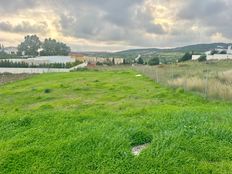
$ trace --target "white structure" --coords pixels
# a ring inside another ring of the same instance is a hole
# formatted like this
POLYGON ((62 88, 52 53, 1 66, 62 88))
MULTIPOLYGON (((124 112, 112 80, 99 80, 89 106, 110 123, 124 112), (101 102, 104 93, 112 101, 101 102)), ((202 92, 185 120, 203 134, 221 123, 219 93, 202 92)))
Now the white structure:
POLYGON ((197 60, 202 56, 200 55, 192 55, 192 60, 196 61, 197 60))
POLYGON ((229 46, 227 52, 227 54, 232 54, 232 46, 229 46))
POLYGON ((4 52, 8 54, 12 54, 10 55, 14 54, 17 54, 18 50, 16 47, 6 47, 5 49, 4 47, 4 52))
POLYGON ((83 68, 86 68, 88 66, 88 62, 85 62, 81 64, 71 68, 68 70, 72 71, 83 68))
POLYGON ((232 46, 229 46, 228 49, 224 49, 221 47, 216 48, 218 49, 214 49, 219 52, 225 51, 227 53, 225 54, 217 54, 211 55, 211 51, 207 51, 205 54, 207 55, 207 60, 232 60, 232 46))
MULTIPOLYGON (((232 60, 232 46, 229 46, 228 49, 224 49, 223 47, 219 46, 214 50, 218 52, 219 52, 219 53, 224 51, 225 52, 227 53, 225 54, 217 54, 211 55, 211 52, 213 51, 209 51, 205 52, 206 57, 207 55, 207 60, 232 60)), ((201 56, 202 55, 192 55, 192 60, 198 60, 201 56)))
POLYGON ((205 52, 205 55, 211 55, 211 52, 213 51, 209 51, 205 52))
POLYGON ((207 55, 207 60, 232 60, 232 54, 215 54, 213 55, 207 55))
POLYGON ((224 51, 228 51, 226 49, 225 50, 223 46, 217 46, 217 48, 215 50, 219 52, 219 53, 224 51))

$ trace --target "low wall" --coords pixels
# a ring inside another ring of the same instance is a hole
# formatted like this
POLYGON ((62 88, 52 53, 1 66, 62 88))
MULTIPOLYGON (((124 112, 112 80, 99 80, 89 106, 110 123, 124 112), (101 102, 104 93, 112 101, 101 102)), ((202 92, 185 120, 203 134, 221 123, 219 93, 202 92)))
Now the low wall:
POLYGON ((202 55, 192 55, 192 60, 198 60, 201 56, 202 55))
POLYGON ((49 68, 0 68, 0 73, 4 73, 19 74, 35 74, 50 73, 68 72, 70 72, 70 69, 65 69, 49 68))
POLYGON ((212 55, 207 55, 207 60, 225 60, 229 59, 232 60, 232 55, 228 54, 216 54, 212 55))

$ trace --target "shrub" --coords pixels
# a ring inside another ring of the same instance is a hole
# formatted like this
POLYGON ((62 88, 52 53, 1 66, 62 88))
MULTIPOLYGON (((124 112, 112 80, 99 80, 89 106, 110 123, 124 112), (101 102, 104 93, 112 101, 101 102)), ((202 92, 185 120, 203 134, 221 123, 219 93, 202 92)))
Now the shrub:
POLYGON ((96 65, 98 66, 102 66, 104 64, 100 62, 97 62, 96 65))
POLYGON ((159 65, 160 63, 160 59, 157 57, 150 59, 148 62, 149 65, 159 65))
POLYGON ((221 54, 227 54, 227 51, 224 50, 219 53, 221 54))
POLYGON ((188 53, 184 53, 186 54, 181 58, 180 57, 179 62, 182 62, 187 61, 192 59, 192 54, 188 53))
POLYGON ((200 62, 206 61, 207 59, 206 55, 201 55, 199 59, 197 60, 200 62))
POLYGON ((212 50, 210 54, 212 55, 220 53, 216 50, 212 50))
POLYGON ((138 64, 144 64, 144 60, 140 57, 137 61, 138 64))

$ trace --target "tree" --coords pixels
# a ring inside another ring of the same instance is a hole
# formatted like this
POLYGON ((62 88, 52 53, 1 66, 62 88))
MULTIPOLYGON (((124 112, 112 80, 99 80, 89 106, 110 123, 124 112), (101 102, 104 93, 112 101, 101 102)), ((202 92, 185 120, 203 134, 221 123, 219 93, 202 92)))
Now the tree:
POLYGON ((70 47, 69 47, 65 44, 61 42, 58 42, 54 39, 48 38, 50 39, 45 39, 42 45, 42 47, 43 51, 41 51, 41 55, 44 56, 49 56, 62 55, 67 56, 70 52, 71 51, 70 47))
POLYGON ((137 61, 138 64, 144 64, 144 60, 140 57, 137 61))
POLYGON ((228 51, 224 50, 219 53, 221 54, 227 54, 227 52, 228 51))
POLYGON ((220 52, 216 50, 212 50, 210 54, 212 55, 217 54, 220 52))
POLYGON ((34 35, 28 35, 27 37, 26 35, 24 42, 23 42, 18 46, 18 50, 21 54, 23 53, 28 56, 38 56, 38 49, 40 48, 41 44, 41 42, 38 36, 34 35))
POLYGON ((71 49, 65 43, 59 42, 58 42, 54 39, 48 38, 50 39, 45 39, 43 43, 39 40, 41 39, 35 35, 28 36, 30 35, 26 36, 24 42, 21 43, 18 47, 18 55, 22 55, 22 53, 27 56, 37 56, 39 55, 39 51, 42 47, 42 51, 40 51, 40 55, 43 56, 51 56, 62 55, 66 56, 70 53, 71 49))
POLYGON ((151 59, 148 61, 149 66, 150 65, 159 65, 160 63, 160 59, 157 57, 155 57, 151 59))
POLYGON ((199 59, 197 60, 200 62, 206 61, 207 60, 207 56, 205 55, 201 55, 199 59))
POLYGON ((187 61, 192 59, 192 54, 191 54, 187 52, 188 53, 184 53, 186 54, 181 58, 180 57, 179 62, 182 62, 187 61))

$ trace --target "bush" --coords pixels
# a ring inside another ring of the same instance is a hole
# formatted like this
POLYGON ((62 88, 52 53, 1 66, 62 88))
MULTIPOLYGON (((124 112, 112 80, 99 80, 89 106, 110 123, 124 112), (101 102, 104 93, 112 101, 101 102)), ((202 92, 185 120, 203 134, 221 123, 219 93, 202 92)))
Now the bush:
POLYGON ((179 62, 184 62, 185 61, 192 60, 192 54, 188 53, 184 53, 186 54, 181 58, 180 57, 179 62))
POLYGON ((149 65, 159 65, 160 63, 160 59, 157 57, 150 59, 148 62, 149 65))
POLYGON ((144 60, 140 57, 137 61, 138 64, 144 64, 144 60))
POLYGON ((227 51, 224 50, 219 53, 221 54, 227 54, 227 51))
POLYGON ((212 50, 210 54, 212 55, 220 53, 216 50, 212 50))
POLYGON ((104 64, 100 62, 97 62, 96 65, 98 66, 102 66, 104 64))
POLYGON ((206 61, 207 59, 206 55, 201 55, 199 59, 197 60, 200 62, 206 61))

